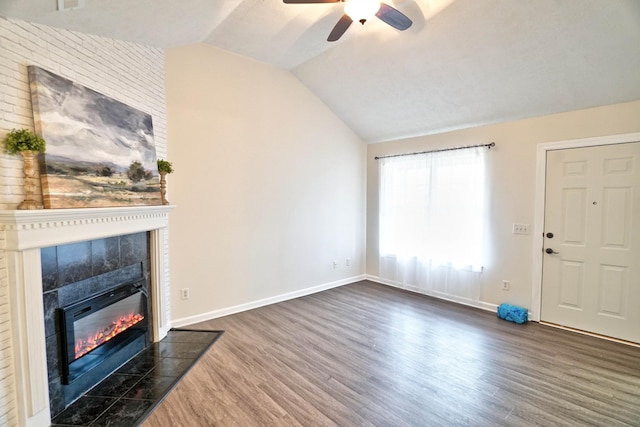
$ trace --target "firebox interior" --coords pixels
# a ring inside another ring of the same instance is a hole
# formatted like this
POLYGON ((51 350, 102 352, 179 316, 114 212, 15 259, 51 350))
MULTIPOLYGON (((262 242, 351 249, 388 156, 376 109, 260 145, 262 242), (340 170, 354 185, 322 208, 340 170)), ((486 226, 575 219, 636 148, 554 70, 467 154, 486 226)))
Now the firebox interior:
POLYGON ((68 385, 101 364, 111 356, 148 331, 147 298, 144 288, 144 280, 134 282, 124 285, 68 306, 58 309, 58 314, 61 327, 62 351, 61 365, 62 383, 68 385))

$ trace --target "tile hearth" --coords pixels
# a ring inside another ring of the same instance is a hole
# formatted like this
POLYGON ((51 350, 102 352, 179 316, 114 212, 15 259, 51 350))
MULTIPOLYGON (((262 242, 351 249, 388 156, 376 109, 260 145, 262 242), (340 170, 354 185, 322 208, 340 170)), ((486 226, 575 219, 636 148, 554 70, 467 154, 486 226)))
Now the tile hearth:
POLYGON ((67 408, 53 419, 52 427, 81 426, 112 426, 123 427, 139 425, 173 388, 188 371, 215 342, 222 335, 223 331, 194 330, 186 329, 171 329, 163 340, 149 346, 67 408))

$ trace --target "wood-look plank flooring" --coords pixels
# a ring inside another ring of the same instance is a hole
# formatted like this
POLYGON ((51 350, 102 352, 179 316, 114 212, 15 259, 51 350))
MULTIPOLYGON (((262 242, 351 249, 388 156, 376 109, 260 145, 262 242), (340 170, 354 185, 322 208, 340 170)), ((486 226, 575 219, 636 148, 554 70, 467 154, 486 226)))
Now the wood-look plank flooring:
POLYGON ((201 323, 196 328, 225 330, 225 334, 208 352, 146 420, 142 427, 185 426, 554 426, 640 426, 640 348, 633 347, 534 323, 519 325, 498 319, 495 314, 364 281, 301 298, 201 323))

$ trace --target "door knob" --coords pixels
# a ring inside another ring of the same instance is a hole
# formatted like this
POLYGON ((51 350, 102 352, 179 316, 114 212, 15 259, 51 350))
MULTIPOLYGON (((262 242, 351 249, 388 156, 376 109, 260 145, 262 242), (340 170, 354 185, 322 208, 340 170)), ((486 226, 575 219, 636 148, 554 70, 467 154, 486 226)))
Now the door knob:
POLYGON ((548 232, 547 234, 546 232, 546 237, 550 239, 554 237, 554 234, 550 232, 548 232))
POLYGON ((544 251, 548 254, 559 254, 559 252, 555 252, 552 248, 548 248, 544 251))

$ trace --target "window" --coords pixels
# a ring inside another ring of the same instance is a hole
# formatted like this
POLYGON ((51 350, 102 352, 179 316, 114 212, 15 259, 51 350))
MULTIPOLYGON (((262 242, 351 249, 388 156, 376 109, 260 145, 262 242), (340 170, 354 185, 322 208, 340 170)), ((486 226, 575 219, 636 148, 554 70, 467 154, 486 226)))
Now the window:
POLYGON ((482 270, 482 257, 485 202, 485 148, 472 148, 385 158, 380 159, 380 202, 379 245, 380 257, 396 259, 398 263, 393 270, 402 269, 402 260, 412 259, 412 268, 429 269, 443 266, 477 272, 482 270))

